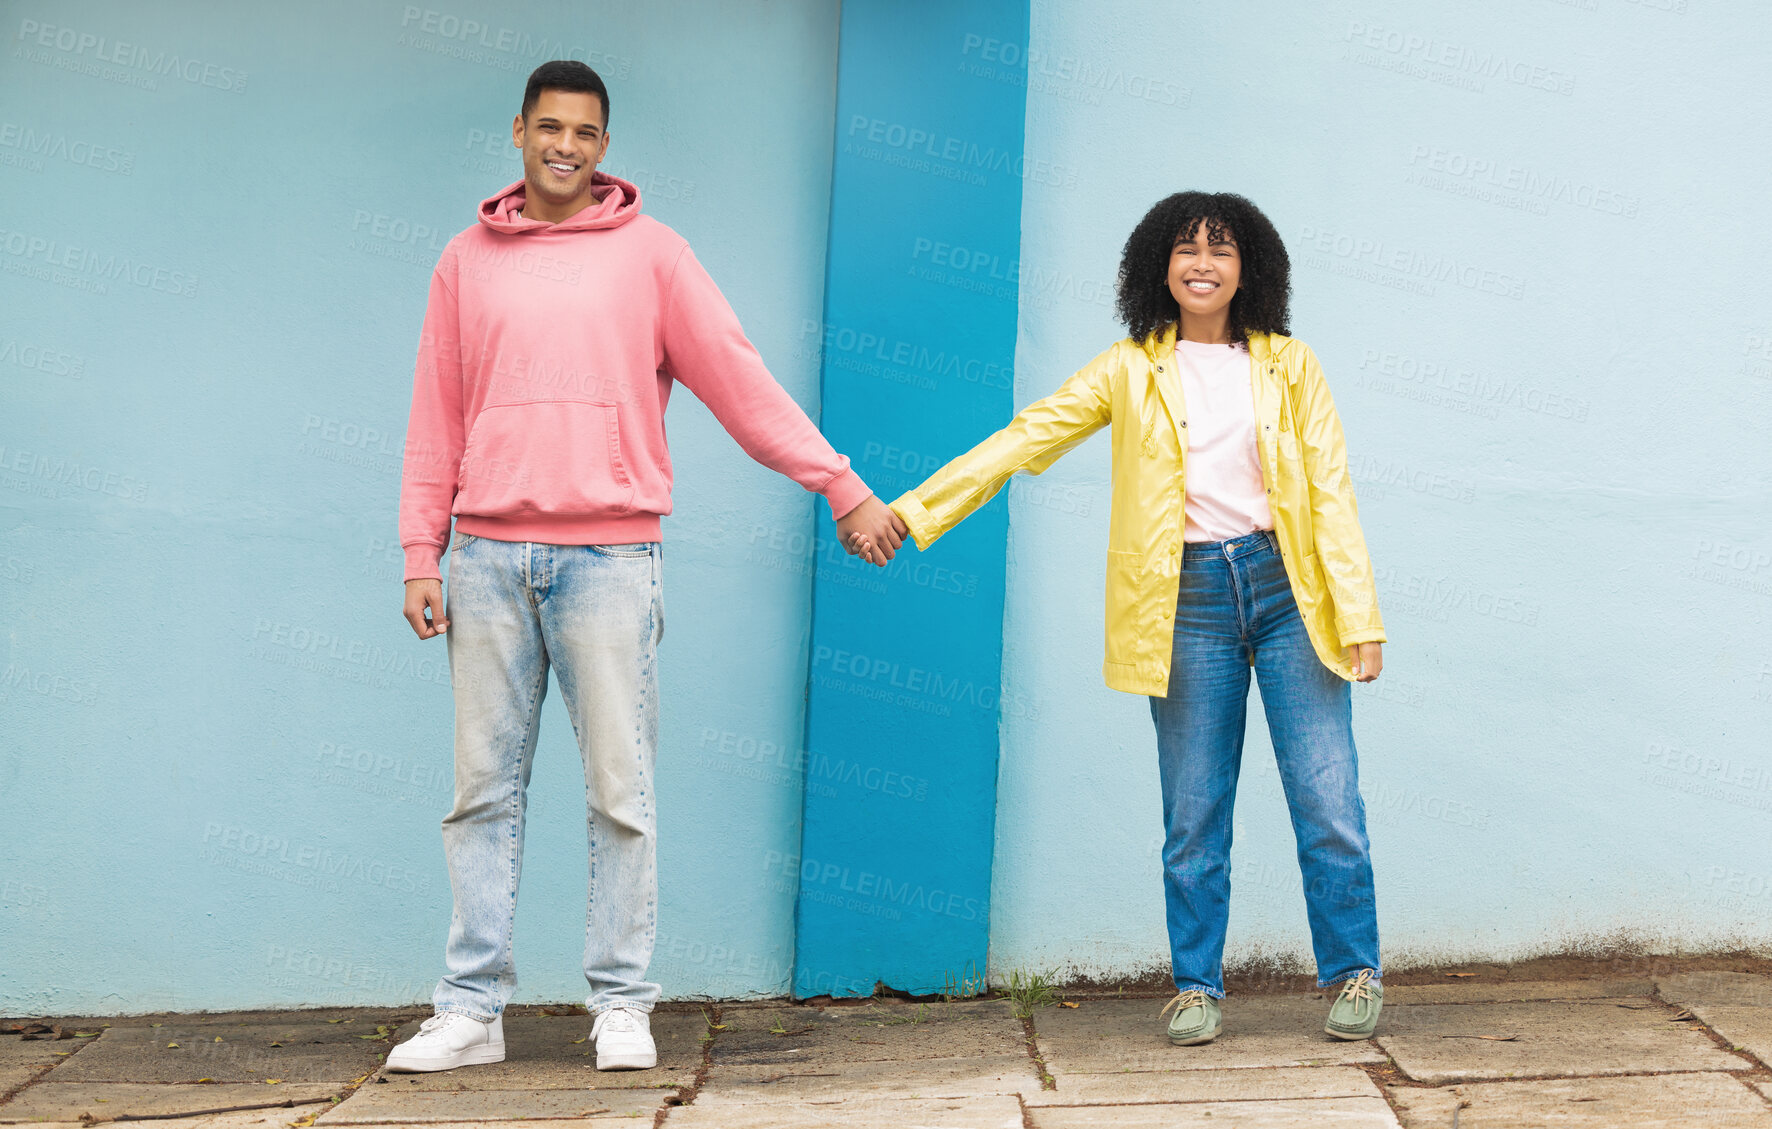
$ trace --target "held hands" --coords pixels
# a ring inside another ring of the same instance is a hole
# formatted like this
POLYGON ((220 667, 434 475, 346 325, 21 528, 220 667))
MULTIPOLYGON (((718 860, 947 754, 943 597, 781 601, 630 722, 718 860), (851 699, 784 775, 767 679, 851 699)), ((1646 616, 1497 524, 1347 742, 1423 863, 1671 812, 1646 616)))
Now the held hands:
POLYGON ((405 598, 403 614, 420 639, 427 639, 446 632, 448 624, 444 611, 444 601, 441 580, 434 578, 409 580, 405 584, 405 598))
POLYGON ((901 518, 875 496, 871 496, 836 522, 838 535, 848 555, 859 556, 881 568, 892 559, 910 531, 901 518))
POLYGON ((1383 664, 1381 648, 1383 644, 1376 642, 1367 642, 1346 646, 1348 661, 1353 664, 1358 682, 1370 682, 1377 678, 1382 670, 1383 664))

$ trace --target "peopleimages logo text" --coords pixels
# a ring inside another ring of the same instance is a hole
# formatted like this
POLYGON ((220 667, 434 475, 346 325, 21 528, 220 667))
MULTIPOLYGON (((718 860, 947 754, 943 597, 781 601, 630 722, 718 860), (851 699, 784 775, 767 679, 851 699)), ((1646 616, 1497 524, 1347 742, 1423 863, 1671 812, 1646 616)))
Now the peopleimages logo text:
POLYGON ((16 39, 27 47, 49 49, 97 62, 141 71, 154 76, 177 78, 189 83, 240 94, 245 92, 248 78, 246 71, 71 28, 22 18, 16 39))
POLYGON ((852 115, 848 131, 849 138, 928 158, 990 172, 1004 172, 1019 178, 1055 186, 1067 184, 1067 168, 1036 158, 1031 160, 1021 151, 980 145, 975 141, 862 115, 852 115))

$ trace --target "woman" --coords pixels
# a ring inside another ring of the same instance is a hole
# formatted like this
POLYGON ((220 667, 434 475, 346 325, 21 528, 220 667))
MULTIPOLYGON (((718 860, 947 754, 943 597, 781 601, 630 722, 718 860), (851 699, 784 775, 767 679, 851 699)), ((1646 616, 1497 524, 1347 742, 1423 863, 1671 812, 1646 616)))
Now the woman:
MULTIPOLYGON (((1353 1040, 1372 1035, 1382 1003, 1374 892, 1352 731, 1350 682, 1377 678, 1385 636, 1333 401, 1313 351, 1288 335, 1289 259, 1272 222, 1241 195, 1184 192, 1153 206, 1126 242, 1119 273, 1118 311, 1130 333, 990 437, 891 504, 923 550, 997 493, 1013 472, 1040 473, 1087 436, 1111 423, 1113 474, 1107 572, 1105 681, 1112 688, 1149 696, 1156 731, 1165 824, 1165 896, 1176 995, 1163 1010, 1170 1039, 1181 1046, 1208 1043, 1220 1033, 1232 820, 1251 670, 1259 686, 1296 835, 1320 986, 1340 984, 1325 1024, 1328 1035, 1353 1040)), ((851 548, 872 558, 876 547, 858 538, 851 548)))

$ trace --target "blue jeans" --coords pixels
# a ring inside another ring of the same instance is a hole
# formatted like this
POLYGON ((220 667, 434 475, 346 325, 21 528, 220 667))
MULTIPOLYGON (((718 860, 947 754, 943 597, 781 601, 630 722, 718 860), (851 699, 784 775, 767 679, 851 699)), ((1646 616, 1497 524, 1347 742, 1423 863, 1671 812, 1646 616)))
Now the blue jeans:
POLYGON ((447 973, 434 989, 433 1009, 485 1020, 501 1015, 516 985, 513 939, 529 782, 550 666, 572 722, 584 764, 590 864, 583 969, 592 990, 586 1005, 593 1014, 617 1006, 651 1011, 661 987, 645 979, 654 946, 656 898, 656 813, 653 778, 657 725, 656 647, 663 633, 660 544, 573 546, 501 541, 458 533, 449 554, 446 637, 455 700, 454 805, 441 824, 454 903, 446 951, 447 973))
POLYGON ((1296 606, 1272 531, 1259 530, 1234 539, 1185 546, 1167 696, 1150 698, 1157 736, 1166 835, 1163 852, 1167 922, 1176 990, 1200 989, 1217 999, 1224 996, 1222 963, 1228 917, 1233 806, 1243 747, 1251 669, 1257 679, 1296 838, 1320 987, 1369 969, 1380 970, 1373 880, 1351 723, 1351 686, 1317 657, 1296 606))

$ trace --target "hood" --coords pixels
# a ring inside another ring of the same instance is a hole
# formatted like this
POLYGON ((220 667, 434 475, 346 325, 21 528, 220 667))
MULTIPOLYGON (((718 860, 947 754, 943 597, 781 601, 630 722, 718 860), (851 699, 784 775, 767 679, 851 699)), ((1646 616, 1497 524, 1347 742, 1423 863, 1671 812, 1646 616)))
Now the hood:
POLYGON ((606 193, 601 201, 593 203, 575 215, 557 224, 522 217, 516 214, 525 203, 527 182, 520 180, 481 202, 478 211, 478 222, 496 231, 508 234, 522 234, 540 231, 565 231, 613 228, 625 223, 641 212, 640 192, 633 183, 597 170, 593 175, 593 186, 612 186, 614 190, 606 193))

